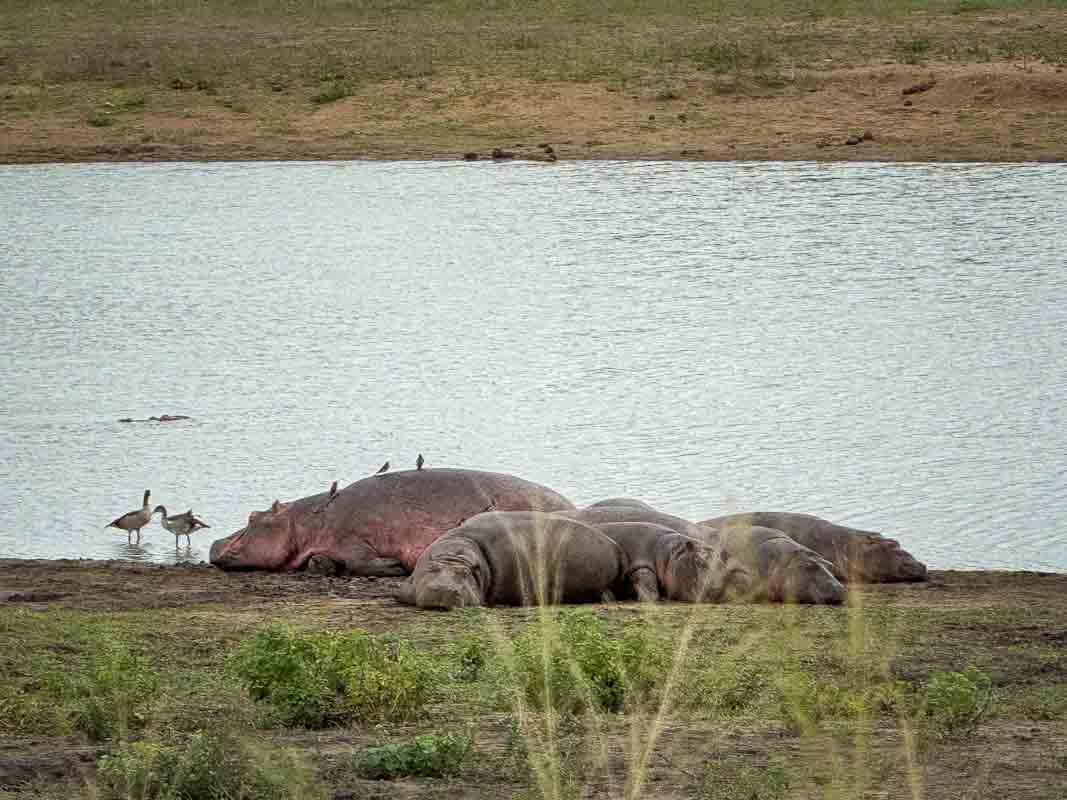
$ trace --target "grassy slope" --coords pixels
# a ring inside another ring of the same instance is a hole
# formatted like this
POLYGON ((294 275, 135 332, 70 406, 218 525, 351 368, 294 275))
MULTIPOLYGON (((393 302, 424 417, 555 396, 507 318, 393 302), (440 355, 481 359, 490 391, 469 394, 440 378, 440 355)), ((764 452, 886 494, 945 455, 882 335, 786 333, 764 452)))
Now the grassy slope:
MULTIPOLYGON (((667 642, 667 652, 677 657, 670 706, 660 719, 654 707, 628 717, 602 713, 548 747, 572 786, 613 798, 634 792, 635 781, 661 797, 714 797, 716 781, 737 784, 740 774, 773 798, 767 765, 780 765, 793 797, 885 797, 963 798, 1006 796, 1053 800, 1067 789, 1067 601, 1062 577, 935 575, 932 585, 873 589, 855 596, 852 609, 767 607, 606 606, 597 611, 615 631, 642 628, 667 642), (889 708, 870 718, 849 711, 855 692, 903 681, 918 688, 935 672, 960 670, 970 663, 991 676, 996 694, 990 717, 976 735, 914 747, 912 724, 889 708)), ((474 683, 461 679, 455 643, 473 636, 492 648, 535 617, 533 610, 497 610, 486 615, 425 613, 343 594, 345 582, 305 581, 306 595, 271 601, 256 597, 255 579, 232 578, 231 590, 251 593, 246 601, 197 603, 194 580, 181 608, 132 609, 140 594, 149 597, 159 576, 116 576, 86 588, 85 599, 127 596, 119 610, 64 608, 6 613, 0 620, 0 672, 32 697, 42 697, 50 676, 84 668, 86 656, 107 636, 123 641, 159 675, 161 687, 149 727, 188 731, 223 724, 256 725, 257 713, 222 670, 226 651, 262 622, 284 620, 307 626, 344 630, 357 626, 398 634, 429 655, 440 672, 429 713, 419 722, 306 732, 261 727, 253 736, 294 747, 328 775, 333 789, 363 796, 506 797, 532 790, 510 733, 508 691, 490 675, 474 683), (478 730, 476 753, 455 779, 404 781, 399 787, 361 781, 344 770, 345 759, 369 744, 427 732, 462 733, 472 723, 478 730)), ((73 751, 89 759, 105 749, 63 729, 58 717, 39 708, 36 713, 0 717, 0 767, 14 759, 31 770, 60 772, 73 751)), ((30 796, 68 796, 76 790, 46 779, 29 787, 30 796)))
MULTIPOLYGON (((649 126, 647 108, 684 114, 689 138, 714 145, 717 107, 738 97, 800 97, 832 76, 843 86, 858 82, 851 69, 886 65, 975 67, 1009 61, 1027 67, 1067 63, 1067 0, 739 0, 652 2, 390 2, 386 0, 152 0, 102 0, 80 3, 5 0, 0 22, 0 121, 0 154, 17 161, 35 135, 61 150, 64 140, 157 146, 146 151, 224 141, 232 155, 242 141, 276 149, 328 134, 345 146, 374 154, 438 152, 541 135, 560 140, 589 133, 570 118, 626 107, 632 141, 621 140, 617 149, 648 153, 675 143, 663 130, 663 114, 649 126), (316 114, 317 107, 339 100, 349 113, 316 114), (598 88, 599 93, 572 94, 575 86, 598 88)), ((1034 113, 1058 115, 1034 123, 1053 134, 1062 104, 1062 79, 1027 96, 1034 113)), ((799 133, 812 124, 806 117, 778 123, 799 133)), ((981 113, 962 124, 981 127, 981 113)), ((601 127, 610 132, 621 124, 614 119, 601 127)))

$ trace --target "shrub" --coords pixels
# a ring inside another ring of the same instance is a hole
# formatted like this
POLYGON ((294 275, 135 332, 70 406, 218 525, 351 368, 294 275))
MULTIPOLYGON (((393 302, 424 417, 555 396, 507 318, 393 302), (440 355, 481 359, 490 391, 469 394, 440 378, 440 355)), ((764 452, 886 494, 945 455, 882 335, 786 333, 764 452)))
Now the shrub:
POLYGON ((454 679, 464 682, 473 682, 482 677, 490 659, 484 639, 472 636, 467 636, 460 639, 452 645, 450 655, 454 664, 452 675, 454 679))
POLYGON ((255 701, 268 704, 283 724, 319 727, 337 722, 409 719, 416 715, 430 696, 431 672, 428 661, 406 643, 372 635, 359 629, 345 633, 301 632, 289 626, 277 625, 262 630, 254 637, 238 646, 229 656, 228 667, 255 701))
POLYGON ((472 744, 471 738, 452 734, 438 735, 427 734, 418 736, 411 741, 370 747, 356 756, 353 765, 355 772, 361 777, 378 780, 406 777, 441 777, 457 773, 472 744))
POLYGON ((971 734, 976 730, 987 713, 992 702, 992 685, 989 676, 970 665, 962 672, 940 672, 932 674, 926 683, 919 697, 918 710, 919 718, 937 738, 951 738, 971 734))
POLYGON ((588 610, 563 610, 555 618, 547 617, 524 628, 515 639, 515 679, 533 708, 544 709, 547 705, 561 713, 576 713, 584 709, 618 712, 631 703, 646 699, 667 669, 664 653, 646 633, 629 631, 618 637, 608 632, 603 620, 588 610))
POLYGON ((86 120, 87 124, 93 127, 109 127, 115 125, 115 119, 113 115, 107 112, 98 110, 92 110, 87 116, 86 120))
POLYGON ((322 82, 317 90, 311 97, 312 102, 322 105, 348 97, 352 94, 352 87, 346 80, 328 80, 322 82))
POLYGON ((154 741, 124 743, 112 753, 101 757, 98 763, 99 786, 103 800, 125 800, 130 797, 145 800, 301 800, 325 797, 325 791, 309 768, 290 751, 253 744, 234 733, 225 730, 218 733, 197 732, 185 738, 181 743, 154 741))
POLYGON ((717 800, 782 800, 789 788, 789 781, 783 764, 779 761, 775 760, 763 767, 741 766, 727 762, 713 760, 708 767, 700 787, 699 797, 717 800))

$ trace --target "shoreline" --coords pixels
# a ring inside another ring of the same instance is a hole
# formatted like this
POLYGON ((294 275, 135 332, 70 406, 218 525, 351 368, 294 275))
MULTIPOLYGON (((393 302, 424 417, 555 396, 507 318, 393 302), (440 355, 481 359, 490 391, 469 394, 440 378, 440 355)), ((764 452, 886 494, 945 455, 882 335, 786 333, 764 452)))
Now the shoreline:
POLYGON ((318 161, 459 161, 472 152, 486 162, 497 147, 514 155, 512 160, 546 162, 550 146, 559 162, 570 161, 976 163, 1061 163, 1067 160, 1067 71, 1055 64, 1006 60, 981 63, 898 64, 797 71, 791 81, 766 85, 756 78, 687 71, 674 78, 675 89, 624 88, 593 82, 476 79, 461 75, 444 75, 419 81, 391 80, 368 86, 327 104, 314 105, 300 92, 252 94, 238 107, 214 91, 176 91, 158 87, 119 89, 89 85, 81 89, 111 110, 87 124, 85 106, 73 105, 9 114, 0 123, 0 164, 318 161))
MULTIPOLYGON (((205 560, 183 560, 174 562, 142 561, 121 558, 65 557, 54 558, 36 557, 12 557, 0 555, 0 571, 22 567, 42 568, 51 565, 58 567, 78 566, 88 568, 100 568, 201 569, 211 570, 222 575, 291 577, 308 575, 303 570, 293 571, 243 570, 225 570, 205 560)), ((886 586, 919 585, 933 581, 935 576, 942 577, 956 575, 998 577, 1067 577, 1067 568, 1060 570, 1047 569, 975 567, 971 568, 929 568, 930 578, 926 581, 913 581, 889 582, 882 584, 858 584, 866 587, 886 586)), ((392 579, 339 575, 335 580, 387 581, 392 579)))

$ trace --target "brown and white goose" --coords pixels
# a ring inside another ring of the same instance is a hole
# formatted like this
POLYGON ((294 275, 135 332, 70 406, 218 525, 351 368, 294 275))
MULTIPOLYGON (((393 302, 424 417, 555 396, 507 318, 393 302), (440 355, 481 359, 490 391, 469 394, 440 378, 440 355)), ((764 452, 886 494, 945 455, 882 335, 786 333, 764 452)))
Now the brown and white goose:
POLYGON ((132 532, 137 532, 137 543, 140 543, 140 530, 150 522, 155 511, 150 510, 149 500, 150 496, 150 490, 146 489, 143 498, 143 504, 141 509, 124 514, 110 523, 105 527, 114 527, 127 532, 129 543, 132 532))

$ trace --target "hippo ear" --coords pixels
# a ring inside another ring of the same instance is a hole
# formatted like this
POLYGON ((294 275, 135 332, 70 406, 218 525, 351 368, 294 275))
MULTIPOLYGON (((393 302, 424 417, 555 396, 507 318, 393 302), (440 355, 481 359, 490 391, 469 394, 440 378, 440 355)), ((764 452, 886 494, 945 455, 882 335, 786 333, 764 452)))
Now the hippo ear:
POLYGON ((276 498, 271 507, 271 512, 276 515, 280 509, 280 503, 276 498))

